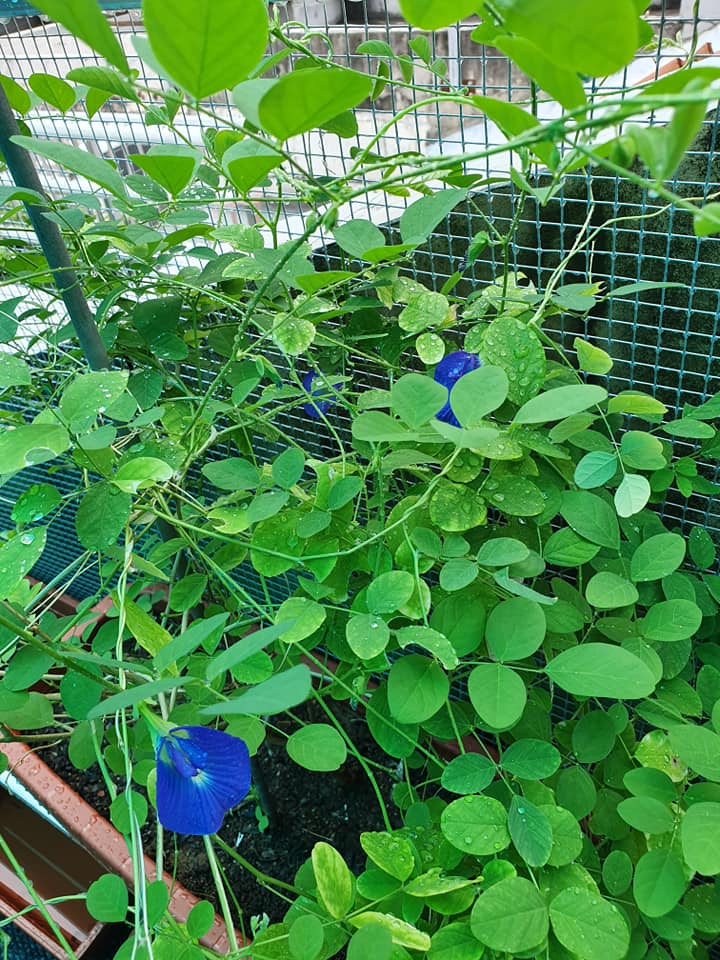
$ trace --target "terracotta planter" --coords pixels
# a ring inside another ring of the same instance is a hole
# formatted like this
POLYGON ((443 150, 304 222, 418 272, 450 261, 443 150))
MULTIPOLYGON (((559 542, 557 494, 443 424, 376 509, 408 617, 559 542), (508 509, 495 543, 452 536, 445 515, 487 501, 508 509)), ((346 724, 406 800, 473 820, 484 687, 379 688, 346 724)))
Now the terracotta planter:
MULTIPOLYGON (((0 743, 0 750, 7 756, 11 773, 67 831, 68 837, 29 808, 0 791, 0 818, 6 838, 41 898, 46 898, 85 891, 89 883, 106 872, 117 874, 130 886, 133 878, 133 863, 123 836, 60 778, 27 745, 16 743, 0 743)), ((102 926, 90 918, 80 900, 50 908, 54 918, 78 955, 82 956, 102 933, 102 926)), ((27 891, 6 864, 0 863, 0 911, 13 913, 30 902, 27 891)), ((56 957, 65 958, 66 954, 35 910, 18 919, 17 924, 56 957)), ((183 922, 199 899, 165 873, 163 877, 171 894, 168 910, 176 920, 183 922)), ((220 954, 226 954, 230 948, 224 922, 217 915, 210 930, 200 943, 220 954)), ((154 861, 145 856, 145 874, 151 880, 156 878, 154 861)))

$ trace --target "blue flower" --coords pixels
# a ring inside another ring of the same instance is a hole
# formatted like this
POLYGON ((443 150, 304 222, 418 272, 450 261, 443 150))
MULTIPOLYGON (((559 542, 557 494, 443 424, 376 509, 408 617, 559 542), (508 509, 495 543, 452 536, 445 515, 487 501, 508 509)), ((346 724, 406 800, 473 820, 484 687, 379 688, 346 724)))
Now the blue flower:
MULTIPOLYGON (((317 374, 314 370, 310 370, 305 375, 302 381, 302 385, 304 390, 313 397, 322 395, 328 393, 328 385, 323 375, 317 374), (321 381, 321 385, 313 389, 313 385, 316 378, 321 381)), ((319 400, 303 404, 303 409, 306 415, 314 419, 320 419, 333 405, 336 402, 334 398, 319 400)), ((341 388, 342 384, 341 382, 333 384, 333 388, 337 390, 341 388)))
POLYGON ((238 804, 248 793, 251 781, 249 751, 243 740, 221 731, 201 726, 174 726, 156 740, 157 781, 156 796, 158 817, 164 828, 182 834, 201 835, 217 833, 227 811, 238 804))
POLYGON ((450 400, 450 392, 460 378, 483 365, 479 355, 463 351, 456 351, 447 355, 438 363, 434 373, 434 379, 448 389, 448 400, 442 408, 436 415, 437 419, 455 426, 459 427, 460 425, 451 407, 450 400))

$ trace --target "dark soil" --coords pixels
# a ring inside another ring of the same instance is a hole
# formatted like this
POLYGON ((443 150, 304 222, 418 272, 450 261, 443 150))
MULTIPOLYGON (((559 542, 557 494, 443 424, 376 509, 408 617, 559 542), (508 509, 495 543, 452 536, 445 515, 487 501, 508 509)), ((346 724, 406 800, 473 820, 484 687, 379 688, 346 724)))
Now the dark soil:
MULTIPOLYGON (((366 860, 358 842, 361 832, 385 829, 375 793, 359 762, 351 755, 337 772, 316 774, 297 765, 286 754, 283 736, 270 735, 257 754, 256 765, 264 781, 263 792, 275 809, 267 811, 272 823, 261 833, 256 814, 257 794, 254 790, 244 802, 227 815, 219 835, 259 871, 291 884, 299 867, 309 858, 313 845, 322 839, 340 851, 353 872, 361 872, 366 860)), ((165 869, 193 893, 219 906, 202 838, 167 834, 165 844, 165 869)), ((272 922, 281 920, 289 904, 262 885, 246 870, 220 850, 219 857, 233 895, 242 910, 247 933, 251 916, 267 914, 272 922)), ((400 826, 399 812, 390 799, 396 762, 382 753, 369 734, 363 717, 343 704, 334 704, 332 708, 361 755, 385 769, 372 766, 394 826, 400 826)), ((42 758, 99 812, 107 818, 110 798, 97 767, 80 772, 70 764, 64 742, 41 751, 42 758)), ((152 813, 143 831, 145 852, 155 856, 155 825, 152 813)), ((309 704, 295 713, 306 722, 327 722, 315 704, 309 704)), ((300 725, 290 718, 275 718, 274 723, 288 734, 300 725)))

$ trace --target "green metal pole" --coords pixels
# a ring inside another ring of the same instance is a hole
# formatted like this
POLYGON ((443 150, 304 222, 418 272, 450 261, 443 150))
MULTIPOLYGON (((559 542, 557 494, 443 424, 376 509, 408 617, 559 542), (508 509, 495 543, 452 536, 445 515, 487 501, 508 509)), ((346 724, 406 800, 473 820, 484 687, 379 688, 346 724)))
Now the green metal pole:
MULTIPOLYGON (((95 370, 110 368, 111 363, 76 273, 72 266, 70 256, 58 226, 43 215, 50 209, 41 203, 26 203, 25 207, 29 218, 51 270, 56 286, 62 297, 82 349, 91 368, 95 370)), ((30 154, 11 141, 11 137, 20 133, 14 114, 3 89, 0 84, 0 149, 14 182, 20 188, 29 189, 46 196, 30 154)))

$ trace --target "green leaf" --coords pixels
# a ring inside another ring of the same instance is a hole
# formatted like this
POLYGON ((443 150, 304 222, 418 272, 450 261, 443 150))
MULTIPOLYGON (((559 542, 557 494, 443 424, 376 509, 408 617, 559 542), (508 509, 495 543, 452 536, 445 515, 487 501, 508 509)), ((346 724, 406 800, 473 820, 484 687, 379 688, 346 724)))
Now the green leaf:
POLYGON ((560 513, 573 530, 583 538, 595 544, 617 550, 620 542, 619 528, 616 515, 607 502, 598 496, 584 491, 563 491, 560 513))
POLYGON ((260 473, 257 467, 248 461, 238 457, 231 457, 224 460, 207 462, 202 468, 202 473, 217 487, 222 490, 236 491, 243 490, 255 490, 260 482, 260 473))
MULTIPOLYGON (((66 78, 78 84, 93 88, 97 91, 101 91, 111 96, 116 96, 121 98, 138 102, 140 98, 133 84, 119 75, 116 71, 106 67, 95 65, 71 69, 66 75, 66 78)), ((75 94, 72 90, 73 96, 72 104, 75 102, 75 94)))
POLYGON ((588 373, 602 375, 608 373, 613 365, 612 358, 603 350, 589 343, 582 338, 576 337, 573 342, 573 346, 577 353, 578 363, 580 369, 588 373))
POLYGON ((104 481, 94 485, 87 490, 79 504, 76 516, 76 529, 79 540, 86 549, 102 551, 115 544, 129 519, 132 506, 132 499, 130 495, 119 490, 115 485, 104 481))
POLYGON ((382 246, 386 243, 384 235, 377 226, 368 220, 360 219, 353 219, 334 228, 333 235, 340 248, 353 257, 362 259, 365 252, 382 246))
POLYGON ((608 400, 608 413, 621 413, 634 414, 640 416, 653 416, 662 415, 667 412, 667 407, 655 398, 640 391, 633 391, 627 390, 608 400))
POLYGON ((402 377, 392 385, 391 392, 392 410, 412 429, 416 429, 425 424, 438 413, 447 401, 448 396, 446 388, 429 377, 416 373, 409 373, 402 377))
POLYGON ((527 701, 527 693, 524 682, 514 670, 501 664, 482 663, 473 668, 468 678, 468 690, 471 703, 483 721, 492 727, 498 729, 506 729, 512 727, 521 717, 527 701))
POLYGON ((0 390, 4 390, 10 387, 23 387, 30 386, 30 368, 21 357, 17 357, 10 353, 2 353, 0 356, 0 390))
POLYGON ((572 745, 576 758, 582 763, 593 763, 603 759, 612 751, 616 738, 616 731, 612 719, 607 713, 597 710, 592 710, 580 718, 572 732, 572 745))
POLYGON ((698 631, 702 622, 702 613, 699 607, 692 601, 681 599, 675 599, 657 603, 652 606, 641 623, 641 629, 643 634, 647 639, 658 642, 673 642, 690 638, 698 631))
POLYGON ((380 926, 390 934, 393 943, 401 948, 406 947, 413 950, 426 951, 430 948, 431 943, 430 936, 426 933, 419 930, 413 925, 390 914, 385 914, 373 911, 365 911, 360 914, 354 914, 349 921, 355 926, 361 928, 367 925, 374 927, 380 926))
POLYGON ((605 76, 619 70, 631 61, 640 43, 638 16, 631 0, 607 0, 600 7, 592 0, 573 0, 573 4, 558 4, 550 0, 500 0, 497 9, 509 31, 527 39, 552 62, 563 69, 592 76, 605 76))
POLYGON ((716 558, 716 551, 714 542, 707 531, 703 527, 695 526, 690 531, 688 540, 690 556, 694 564, 700 569, 708 569, 714 566, 716 558))
POLYGON ((508 827, 513 844, 523 860, 531 867, 540 867, 545 865, 549 860, 553 842, 553 833, 550 823, 543 813, 533 804, 527 800, 514 794, 510 806, 508 816, 508 827))
POLYGON ((34 73, 28 79, 28 84, 34 93, 47 103, 64 113, 72 107, 76 100, 76 93, 71 85, 55 75, 43 73, 34 73))
MULTIPOLYGON (((411 295, 407 304, 398 317, 398 323, 401 329, 409 333, 419 333, 429 327, 442 325, 448 317, 449 307, 449 301, 442 293, 423 290, 411 295)), ((444 398, 447 399, 447 391, 444 398)))
POLYGON ((594 451, 584 455, 575 468, 574 480, 576 485, 582 489, 591 489, 604 486, 615 475, 618 465, 617 454, 600 451, 594 451))
POLYGON ((561 652, 547 664, 546 671, 551 680, 573 695, 588 697, 607 697, 615 700, 626 699, 639 699, 649 696, 655 688, 655 677, 648 666, 636 656, 623 648, 601 643, 586 643, 561 652))
POLYGON ((290 489, 301 479, 305 466, 305 458, 302 450, 297 447, 287 447, 274 461, 272 465, 272 476, 274 482, 285 489, 290 489))
POLYGON ((94 423, 99 413, 105 413, 110 406, 122 396, 127 385, 129 374, 125 371, 98 371, 79 375, 64 389, 60 402, 60 412, 75 431, 85 429, 94 423))
POLYGON ((187 678, 177 677, 170 677, 159 680, 143 682, 129 688, 102 701, 98 705, 88 712, 87 719, 93 720, 136 705, 145 701, 151 701, 157 694, 167 692, 187 683, 187 678))
POLYGON ((652 767, 640 767, 628 771, 623 778, 623 784, 633 795, 651 797, 666 805, 675 801, 677 797, 677 792, 673 783, 667 775, 660 770, 652 767))
POLYGON ((208 901, 202 900, 195 903, 188 915, 186 922, 186 926, 188 935, 195 939, 202 937, 210 930, 215 919, 215 911, 213 905, 208 901))
POLYGON ((374 614, 393 613, 402 607, 411 597, 415 589, 415 579, 409 572, 401 570, 393 570, 382 574, 374 579, 368 587, 366 598, 368 609, 374 614))
POLYGON ((41 483, 32 485, 21 493, 16 502, 11 515, 13 520, 17 523, 27 524, 41 519, 53 511, 61 502, 61 496, 57 488, 50 484, 41 483))
POLYGON ((438 484, 430 502, 430 517, 442 530, 450 532, 462 532, 484 524, 487 519, 487 507, 485 501, 474 489, 463 484, 457 484, 444 480, 438 484))
POLYGON ((427 650, 437 658, 446 670, 454 670, 458 665, 458 656, 450 641, 440 632, 429 627, 414 625, 403 627, 396 631, 396 637, 399 645, 403 648, 411 645, 421 647, 427 650))
POLYGON ((720 232, 720 203, 716 202, 705 203, 702 208, 699 208, 695 211, 693 225, 696 236, 701 237, 710 236, 716 233, 720 232))
POLYGON ((24 576, 28 574, 42 554, 46 543, 47 527, 36 527, 11 539, 0 546, 0 600, 6 600, 20 583, 24 576))
POLYGON ((662 443, 657 437, 643 431, 629 431, 622 436, 621 443, 621 457, 624 464, 629 467, 636 469, 651 470, 662 469, 667 463, 662 443))
POLYGON ((524 659, 532 655, 542 645, 546 631, 546 618, 540 605, 530 600, 518 597, 502 601, 493 608, 486 622, 486 638, 489 650, 493 657, 501 662, 524 659))
MULTIPOLYGON (((508 379, 508 397, 515 404, 523 404, 537 394, 545 380, 547 366, 544 349, 535 332, 525 323, 513 316, 500 316, 491 322, 485 329, 478 349, 485 363, 498 366, 504 370, 508 379)), ((466 350, 470 348, 466 341, 466 350)))
POLYGON ((538 47, 522 37, 513 37, 500 35, 492 44, 506 54, 524 73, 533 78, 542 89, 567 109, 571 110, 585 103, 585 93, 580 79, 574 72, 564 69, 546 57, 538 47))
POLYGON ((471 428, 479 425, 486 416, 504 403, 508 395, 509 383, 505 371, 499 366, 486 365, 466 374, 459 379, 450 392, 450 401, 451 407, 462 427, 471 428))
POLYGON ((509 877, 493 885, 476 900, 471 913, 470 924, 474 936, 493 951, 514 955, 536 948, 545 941, 548 931, 548 911, 542 897, 530 881, 521 877, 509 877))
POLYGON ((530 739, 520 739, 511 744, 503 751, 500 761, 502 767, 505 771, 522 780, 541 780, 551 776, 559 769, 561 761, 561 756, 558 750, 553 745, 542 740, 530 739))
POLYGON ((633 884, 633 892, 638 908, 649 917, 660 917, 672 910, 681 898, 686 888, 686 881, 681 862, 671 850, 666 848, 649 850, 641 857, 636 866, 633 884))
POLYGON ((3 685, 7 690, 18 692, 26 690, 41 679, 55 663, 54 657, 42 651, 28 646, 17 649, 8 662, 3 680, 3 685))
POLYGON ((632 516, 640 512, 647 505, 651 492, 650 484, 644 476, 636 474, 626 474, 615 493, 614 500, 618 515, 625 518, 632 516))
POLYGON ((263 181, 270 172, 282 164, 286 157, 271 146, 253 139, 245 139, 229 147, 222 156, 222 166, 227 176, 240 193, 244 194, 263 181))
POLYGON ((588 582, 585 595, 589 604, 597 609, 605 610, 628 606, 638 602, 638 592, 634 585, 627 580, 613 573, 604 571, 594 575, 588 582))
POLYGON ((593 891, 580 887, 572 887, 559 893, 550 903, 550 919, 555 936, 566 949, 582 960, 623 960, 627 955, 630 943, 630 932, 623 915, 618 908, 593 891))
MULTIPOLYGON (((254 631, 251 635, 247 635, 234 643, 229 647, 214 655, 206 668, 206 677, 211 680, 228 670, 234 670, 237 666, 253 657, 271 643, 283 635, 290 625, 288 621, 254 631)), ((273 687, 268 693, 274 696, 276 692, 283 696, 283 690, 273 687)))
POLYGON ((54 21, 63 25, 76 37, 81 40, 124 73, 129 73, 129 66, 122 48, 109 23, 96 0, 38 0, 34 5, 54 21))
POLYGON ((84 150, 60 142, 36 139, 32 137, 17 135, 11 138, 13 142, 30 152, 55 162, 65 169, 77 174, 103 187, 118 198, 125 199, 125 190, 123 182, 114 164, 84 150))
POLYGON ((90 885, 87 892, 86 907, 93 919, 103 923, 124 922, 127 913, 129 901, 127 888, 121 878, 113 874, 105 874, 90 885))
POLYGON ((386 873, 402 882, 408 879, 414 870, 415 864, 412 847, 408 841, 400 835, 384 832, 362 832, 360 836, 360 845, 370 860, 386 873))
POLYGON ((441 814, 441 831, 446 840, 453 846, 465 853, 477 856, 495 855, 499 851, 510 845, 510 838, 507 828, 507 813, 503 805, 495 798, 479 795, 477 796, 464 796, 448 804, 441 814))
POLYGON ((20 693, 5 691, 2 705, 0 705, 0 723, 15 730, 28 730, 39 729, 53 725, 54 719, 52 703, 48 700, 46 695, 36 692, 20 693), (7 703, 8 695, 15 698, 12 703, 7 703))
POLYGON ((571 527, 564 527, 552 534, 548 539, 543 550, 543 556, 546 562, 552 564, 560 566, 578 567, 594 558, 599 551, 600 547, 579 536, 571 527))
POLYGON ((234 0, 175 0, 170 7, 161 0, 143 0, 144 24, 153 53, 160 64, 179 85, 198 100, 233 87, 245 79, 262 58, 268 42, 268 15, 264 0, 245 0, 240 7, 234 0))
POLYGON ((0 461, 3 473, 8 474, 54 459, 68 448, 70 441, 67 431, 60 425, 36 423, 18 426, 12 430, 8 429, 0 434, 0 461))
POLYGON ((173 639, 170 634, 135 602, 126 596, 122 604, 128 629, 141 647, 154 657, 173 639))
POLYGON ((120 465, 112 479, 112 483, 123 492, 133 494, 169 480, 174 474, 173 468, 164 461, 153 457, 136 457, 120 465))
POLYGON ((685 540, 677 534, 665 533, 651 536, 637 547, 631 559, 631 577, 636 582, 659 580, 672 573, 680 567, 685 557, 685 540))
POLYGON ((627 823, 635 829, 648 834, 661 834, 669 832, 673 829, 675 821, 670 809, 658 800, 651 797, 630 797, 620 802, 617 807, 618 814, 627 823))
POLYGON ((603 882, 608 892, 615 896, 619 896, 627 891, 632 881, 633 871, 633 862, 624 850, 615 849, 609 853, 602 866, 602 874, 603 882))
POLYGON ((362 660, 370 660, 384 651, 390 639, 390 630, 383 619, 372 614, 359 614, 351 617, 346 626, 346 637, 348 644, 354 653, 362 660))
POLYGON ((372 89, 372 79, 367 75, 340 67, 332 66, 296 70, 279 77, 260 99, 258 110, 260 124, 264 130, 282 140, 323 125, 344 111, 355 107, 368 97, 372 89))
POLYGON ((477 11, 478 4, 476 0, 401 0, 400 5, 403 16, 411 24, 425 30, 435 30, 455 23, 469 16, 477 11))
POLYGON ((505 537, 494 537, 484 542, 480 548, 476 557, 478 563, 483 566, 498 567, 503 567, 524 561, 529 555, 529 548, 521 541, 505 537))
POLYGON ((335 728, 328 725, 318 724, 307 724, 296 731, 287 739, 286 748, 289 756, 298 764, 308 770, 328 772, 339 769, 345 761, 347 756, 347 748, 344 740, 335 728))
MULTIPOLYGON (((191 654, 201 645, 207 650, 213 651, 221 637, 229 616, 227 612, 207 618, 195 620, 191 625, 178 636, 170 639, 158 652, 153 658, 156 669, 161 672, 191 654)), ((253 639, 257 638, 255 633, 253 639)))
POLYGON ((324 842, 317 842, 313 848, 311 855, 311 859, 319 897, 330 915, 338 919, 345 917, 352 907, 355 897, 353 878, 342 856, 331 846, 324 842))
POLYGON ((441 778, 441 784, 449 792, 462 795, 481 793, 494 780, 496 772, 496 766, 491 760, 484 756, 473 753, 466 753, 453 758, 444 769, 441 778))
POLYGON ((668 734, 671 748, 674 753, 697 774, 711 781, 720 782, 720 736, 707 727, 687 724, 670 727, 668 734))
POLYGON ((600 386, 588 384, 578 384, 551 389, 527 401, 518 411, 513 422, 526 424, 543 423, 560 420, 593 407, 607 399, 607 391, 600 386))
POLYGON ((284 623, 286 627, 282 635, 283 641, 287 643, 294 643, 304 640, 317 632, 325 621, 327 615, 325 607, 310 598, 304 597, 290 597, 281 604, 276 613, 275 618, 276 626, 284 623))
POLYGON ((696 439, 712 439, 716 433, 715 429, 709 424, 697 419, 690 417, 686 417, 678 420, 667 422, 662 425, 662 431, 674 437, 696 439))
POLYGON ((360 414, 352 421, 352 435, 357 440, 376 443, 385 442, 392 442, 415 439, 416 435, 408 431, 401 422, 380 411, 371 410, 360 414))
POLYGON ((683 853, 686 862, 690 868, 703 875, 712 876, 720 874, 720 802, 699 802, 691 804, 682 820, 680 829, 683 853))
POLYGON ((400 217, 399 226, 402 243, 407 244, 417 245, 425 241, 442 220, 466 197, 467 191, 455 188, 446 188, 420 198, 409 205, 400 217))
POLYGON ((307 319, 279 312, 275 314, 273 322, 273 340, 283 352, 292 356, 298 356, 305 352, 316 337, 316 328, 313 322, 307 319))
POLYGON ((442 668, 434 661, 419 655, 411 654, 396 660, 391 666, 388 677, 388 703, 392 717, 400 723, 405 724, 422 723, 438 711, 446 701, 449 690, 449 680, 442 668))
POLYGON ((31 99, 25 88, 12 78, 6 75, 0 74, 0 85, 12 109, 21 114, 25 114, 31 109, 31 99))
POLYGON ((484 949, 483 945, 473 936, 468 923, 455 922, 442 927, 432 935, 432 946, 427 955, 428 960, 480 960, 484 949))
POLYGON ((310 693, 312 685, 312 676, 306 664, 299 664, 275 675, 227 701, 201 708, 200 713, 204 716, 257 715, 272 715, 291 708, 305 701, 310 693))
POLYGON ((195 176, 202 159, 201 152, 184 144, 154 144, 145 154, 129 154, 130 159, 157 183, 175 197, 185 189, 195 176))

